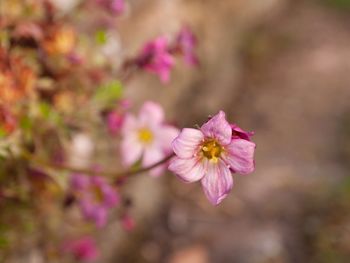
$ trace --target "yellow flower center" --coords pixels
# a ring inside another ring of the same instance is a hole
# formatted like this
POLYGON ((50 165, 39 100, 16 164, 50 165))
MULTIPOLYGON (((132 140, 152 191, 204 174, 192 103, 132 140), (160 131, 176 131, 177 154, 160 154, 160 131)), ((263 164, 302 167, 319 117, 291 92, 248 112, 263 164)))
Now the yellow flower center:
POLYGON ((223 150, 223 147, 214 139, 209 139, 204 142, 201 147, 201 151, 203 155, 203 156, 212 161, 217 162, 223 150))
POLYGON ((138 131, 138 137, 141 142, 147 144, 151 143, 153 141, 154 137, 153 133, 147 128, 143 128, 138 131))

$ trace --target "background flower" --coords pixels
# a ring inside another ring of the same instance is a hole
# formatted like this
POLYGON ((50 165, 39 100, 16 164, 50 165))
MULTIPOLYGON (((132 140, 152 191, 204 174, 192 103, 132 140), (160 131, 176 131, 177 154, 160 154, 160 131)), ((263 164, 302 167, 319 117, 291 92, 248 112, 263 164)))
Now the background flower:
MULTIPOLYGON (((136 117, 130 114, 126 115, 122 130, 122 134, 123 138, 121 146, 121 151, 123 159, 125 165, 129 166, 133 164, 141 158, 141 164, 143 167, 151 165, 163 159, 168 154, 171 152, 171 142, 178 134, 178 129, 170 125, 164 124, 164 112, 160 105, 149 101, 144 103, 140 110, 139 115, 136 117)), ((151 175, 158 175, 165 169, 162 165, 150 171, 151 175)))

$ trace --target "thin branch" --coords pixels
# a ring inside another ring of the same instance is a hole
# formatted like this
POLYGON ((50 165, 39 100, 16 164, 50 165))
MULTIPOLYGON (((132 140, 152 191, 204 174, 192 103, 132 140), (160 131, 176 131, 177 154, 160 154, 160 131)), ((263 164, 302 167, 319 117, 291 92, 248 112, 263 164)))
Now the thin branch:
POLYGON ((28 152, 22 152, 23 157, 32 163, 45 167, 58 170, 66 171, 74 173, 79 173, 93 175, 100 175, 108 177, 112 177, 119 180, 145 172, 149 171, 156 167, 165 163, 171 159, 174 155, 174 153, 167 156, 163 159, 149 166, 144 167, 136 169, 129 170, 125 170, 120 172, 112 171, 99 171, 95 169, 88 169, 71 167, 71 166, 63 164, 51 163, 41 159, 35 156, 28 152))

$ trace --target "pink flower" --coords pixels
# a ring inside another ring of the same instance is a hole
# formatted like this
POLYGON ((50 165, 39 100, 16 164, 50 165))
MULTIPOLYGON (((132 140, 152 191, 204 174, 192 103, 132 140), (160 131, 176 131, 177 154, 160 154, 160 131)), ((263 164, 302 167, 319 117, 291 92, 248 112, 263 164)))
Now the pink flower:
POLYGON ((146 70, 147 71, 158 75, 161 81, 164 83, 168 82, 170 78, 170 71, 174 64, 174 59, 172 55, 169 51, 169 45, 168 41, 166 37, 159 37, 154 40, 147 43, 144 47, 142 51, 140 56, 138 57, 137 62, 138 66, 146 70))
MULTIPOLYGON (((172 144, 173 149, 176 155, 171 161, 168 169, 173 172, 186 182, 194 182, 200 180, 204 191, 210 202, 215 205, 219 204, 228 194, 233 186, 233 181, 231 173, 236 173, 247 174, 254 171, 254 159, 255 143, 237 136, 232 136, 233 133, 230 125, 226 120, 224 111, 221 111, 212 118, 199 129, 184 128, 172 144)), ((236 125, 233 129, 237 129, 236 125)))
POLYGON ((108 210, 113 207, 116 206, 119 201, 119 197, 116 191, 107 183, 103 177, 97 176, 88 176, 80 174, 72 174, 71 185, 72 189, 75 191, 79 204, 82 213, 87 220, 94 221, 97 227, 103 227, 107 223, 108 215, 108 210))
POLYGON ((122 14, 124 12, 125 8, 125 4, 124 0, 111 0, 110 6, 112 11, 117 14, 122 14))
POLYGON ((78 239, 69 241, 64 245, 63 250, 64 252, 72 254, 75 258, 76 259, 82 261, 92 261, 97 259, 99 255, 99 251, 98 250, 94 239, 90 237, 86 236, 78 239))
POLYGON ((126 214, 122 216, 121 222, 123 229, 127 231, 128 232, 132 232, 130 231, 134 230, 135 226, 135 222, 133 218, 130 215, 126 214))
POLYGON ((130 107, 130 102, 126 100, 121 100, 116 108, 111 111, 107 113, 106 117, 107 127, 110 133, 113 134, 117 134, 121 129, 124 121, 125 115, 126 110, 130 107))
POLYGON ((197 43, 197 40, 195 36, 192 32, 189 27, 185 26, 180 30, 180 31, 177 37, 176 42, 176 49, 182 53, 184 57, 185 62, 189 65, 198 65, 198 59, 195 53, 194 54, 194 49, 197 43))
MULTIPOLYGON (((132 165, 142 157, 141 164, 143 167, 152 165, 163 159, 167 155, 171 152, 171 143, 178 134, 179 132, 177 128, 164 123, 164 112, 160 105, 153 102, 145 102, 140 111, 138 116, 136 117, 130 114, 126 115, 122 130, 123 140, 121 146, 121 151, 124 164, 128 166, 132 165)), ((164 166, 160 166, 150 171, 151 175, 159 175, 164 170, 164 166)))
POLYGON ((122 14, 125 10, 125 1, 123 0, 96 0, 97 4, 98 4, 104 7, 106 10, 111 12, 117 15, 118 15, 122 14))

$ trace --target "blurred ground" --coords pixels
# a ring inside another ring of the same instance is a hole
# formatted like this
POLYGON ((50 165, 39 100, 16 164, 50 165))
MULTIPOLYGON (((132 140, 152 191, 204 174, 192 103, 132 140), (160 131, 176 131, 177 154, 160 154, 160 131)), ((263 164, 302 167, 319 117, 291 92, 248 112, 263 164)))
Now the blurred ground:
MULTIPOLYGON (((350 255, 349 225, 350 221, 349 214, 342 205, 344 196, 338 194, 348 173, 346 164, 349 160, 349 136, 350 84, 350 14, 322 4, 318 1, 223 1, 153 1, 144 9, 146 4, 139 0, 139 13, 133 14, 140 20, 134 23, 122 25, 126 41, 133 41, 134 33, 144 26, 155 34, 170 28, 182 17, 192 25, 199 36, 202 67, 196 72, 179 67, 173 75, 173 83, 161 89, 155 78, 146 75, 132 82, 128 92, 140 101, 145 98, 156 99, 164 104, 170 116, 178 120, 181 126, 202 122, 208 114, 224 109, 230 118, 246 129, 256 131, 255 140, 257 144, 256 173, 246 177, 235 175, 235 186, 231 195, 218 207, 213 208, 205 199, 198 184, 184 185, 171 175, 163 179, 170 187, 159 191, 153 203, 158 207, 139 224, 143 225, 115 256, 124 262, 215 263, 236 262, 240 263, 285 262, 346 262, 350 255), (138 93, 141 83, 148 89, 143 93, 138 93)), ((143 194, 149 196, 163 185, 146 177, 135 183, 143 194)), ((145 205, 140 198, 135 200, 135 206, 141 208, 145 205)), ((149 38, 145 32, 139 38, 149 38)))

